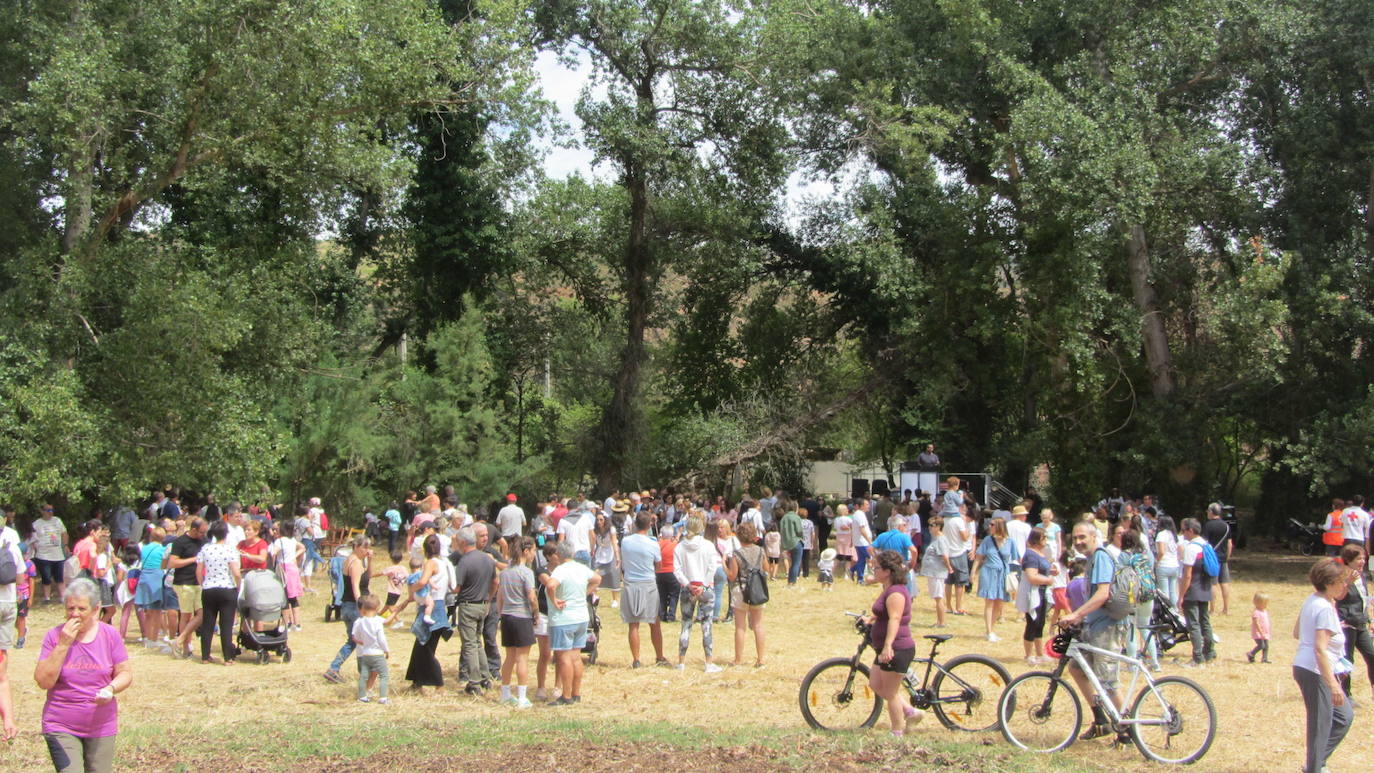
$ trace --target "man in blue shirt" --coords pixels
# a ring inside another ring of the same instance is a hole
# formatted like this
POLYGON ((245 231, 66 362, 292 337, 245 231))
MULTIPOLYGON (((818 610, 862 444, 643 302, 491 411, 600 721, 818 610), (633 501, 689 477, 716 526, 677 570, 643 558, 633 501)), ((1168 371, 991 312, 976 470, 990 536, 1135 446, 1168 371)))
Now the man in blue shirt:
MULTIPOLYGON (((1105 610, 1117 565, 1108 552, 1100 547, 1100 535, 1094 523, 1081 521, 1073 527, 1072 538, 1075 551, 1088 557, 1089 567, 1086 580, 1090 594, 1084 603, 1060 621, 1060 626, 1066 628, 1082 623, 1083 628, 1081 641, 1091 646, 1113 652, 1122 652, 1125 643, 1126 621, 1114 621, 1105 610)), ((1084 653, 1095 675, 1119 711, 1124 707, 1123 695, 1118 681, 1119 661, 1090 653, 1084 653)), ((1088 677, 1072 663, 1070 670, 1081 692, 1092 706, 1094 723, 1080 738, 1084 740, 1100 737, 1110 732, 1109 716, 1092 698, 1094 691, 1088 677)), ((1118 742, 1130 743, 1129 733, 1119 733, 1118 742)))
POLYGON ((887 529, 875 539, 872 546, 875 552, 886 550, 896 552, 908 567, 908 590, 911 597, 915 596, 915 579, 919 565, 919 554, 906 530, 906 519, 900 515, 891 515, 887 523, 887 529))
POLYGON ((660 545, 648 533, 654 522, 654 515, 647 510, 642 510, 635 516, 634 525, 635 532, 625 538, 620 547, 624 583, 622 591, 620 614, 628 629, 628 641, 633 660, 632 668, 641 667, 639 626, 646 622, 650 628, 651 641, 656 654, 656 665, 666 667, 671 665, 664 655, 662 629, 659 617, 660 602, 656 574, 662 560, 660 545))

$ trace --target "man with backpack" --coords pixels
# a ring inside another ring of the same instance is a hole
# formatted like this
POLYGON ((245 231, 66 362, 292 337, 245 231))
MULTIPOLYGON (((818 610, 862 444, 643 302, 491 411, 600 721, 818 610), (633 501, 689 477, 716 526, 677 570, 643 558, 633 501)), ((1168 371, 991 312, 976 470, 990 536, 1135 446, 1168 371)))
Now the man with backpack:
POLYGON ((1201 526, 1197 518, 1187 518, 1182 521, 1181 532, 1186 541, 1181 548, 1180 565, 1182 572, 1179 591, 1179 604, 1187 622, 1192 649, 1192 661, 1183 665, 1189 668, 1198 668, 1216 659, 1215 645, 1210 617, 1210 604, 1213 593, 1213 583, 1220 571, 1220 562, 1214 549, 1201 534, 1201 526))
MULTIPOLYGON (((1114 652, 1124 650, 1127 626, 1126 614, 1117 616, 1109 611, 1112 601, 1113 587, 1118 571, 1129 571, 1128 567, 1121 567, 1101 545, 1099 532, 1091 521, 1081 521, 1074 526, 1072 539, 1075 550, 1089 559, 1086 577, 1089 594, 1085 602, 1059 622, 1060 627, 1069 628, 1082 623, 1083 632, 1079 639, 1090 646, 1114 652)), ((1119 664, 1117 660, 1084 653, 1091 667, 1118 710, 1125 710, 1124 696, 1118 680, 1119 664)), ((1080 691, 1090 701, 1094 722, 1079 739, 1086 740, 1110 734, 1110 725, 1106 711, 1093 700, 1094 690, 1086 675, 1073 664, 1070 671, 1080 691)), ((1127 732, 1118 735, 1118 742, 1132 743, 1127 732)))
POLYGON ((1215 581, 1220 591, 1221 615, 1229 615, 1230 588, 1231 580, 1229 567, 1234 541, 1230 526, 1223 518, 1222 506, 1217 502, 1208 505, 1206 522, 1202 526, 1201 536, 1210 544, 1217 555, 1220 568, 1215 581))

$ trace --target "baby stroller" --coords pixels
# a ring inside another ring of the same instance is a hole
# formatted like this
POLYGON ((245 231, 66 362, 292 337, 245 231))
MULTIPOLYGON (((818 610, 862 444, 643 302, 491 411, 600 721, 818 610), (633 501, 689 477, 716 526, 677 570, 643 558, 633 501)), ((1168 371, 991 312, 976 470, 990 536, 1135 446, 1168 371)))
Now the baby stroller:
POLYGON ((588 664, 593 665, 597 662, 599 634, 601 629, 601 623, 598 612, 599 602, 599 595, 589 594, 587 601, 589 616, 586 643, 580 651, 588 656, 588 664))
POLYGON ((288 644, 287 628, 283 623, 282 611, 287 607, 285 588, 274 572, 267 570, 253 570, 244 575, 238 599, 240 618, 240 629, 238 635, 238 644, 241 649, 256 652, 259 665, 270 661, 271 653, 276 652, 284 662, 290 663, 292 654, 288 644))
POLYGON ((1146 629, 1146 636, 1153 638, 1160 652, 1166 652, 1178 643, 1188 639, 1188 630, 1186 622, 1180 611, 1157 589, 1154 594, 1154 606, 1150 622, 1146 629))

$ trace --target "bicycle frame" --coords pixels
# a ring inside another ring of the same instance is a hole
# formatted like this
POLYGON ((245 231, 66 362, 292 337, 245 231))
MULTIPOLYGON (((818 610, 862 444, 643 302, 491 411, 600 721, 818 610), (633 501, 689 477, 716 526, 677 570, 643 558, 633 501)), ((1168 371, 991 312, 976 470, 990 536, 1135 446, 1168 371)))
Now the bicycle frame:
POLYGON ((1076 664, 1092 685, 1094 694, 1113 723, 1118 726, 1141 725, 1160 725, 1169 723, 1167 716, 1161 720, 1131 719, 1125 718, 1121 709, 1116 708, 1114 700, 1103 700, 1109 693, 1099 680, 1084 654, 1085 652, 1115 660, 1129 668, 1132 673, 1130 685, 1122 691, 1124 697, 1134 693, 1142 676, 1146 687, 1163 708, 1167 709, 1168 705, 1158 692, 1143 660, 1093 646, 1075 639, 1071 644, 1055 672, 1056 676, 1061 676, 1070 663, 1076 664))
MULTIPOLYGON (((969 684, 945 668, 936 659, 940 642, 933 642, 928 657, 914 657, 912 661, 913 665, 903 676, 902 683, 913 698, 925 693, 925 706, 941 703, 956 703, 964 700, 964 696, 949 696, 942 699, 930 694, 929 687, 933 669, 942 673, 945 677, 954 681, 965 690, 973 689, 969 684), (915 682, 915 664, 925 663, 925 670, 919 685, 915 682)), ((870 646, 869 638, 865 634, 851 660, 851 668, 860 664, 864 650, 870 646)), ((854 613, 846 612, 848 616, 855 618, 862 617, 854 613)))

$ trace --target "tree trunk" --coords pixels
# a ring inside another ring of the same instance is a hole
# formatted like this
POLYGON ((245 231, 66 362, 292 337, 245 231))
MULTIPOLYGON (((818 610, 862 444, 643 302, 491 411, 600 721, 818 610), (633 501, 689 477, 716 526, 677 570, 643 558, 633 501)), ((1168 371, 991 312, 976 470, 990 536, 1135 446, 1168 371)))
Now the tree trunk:
POLYGON ((1155 291, 1149 280, 1150 258, 1144 228, 1138 224, 1129 228, 1128 243, 1128 269, 1135 303, 1141 316, 1142 335, 1147 367, 1150 374, 1152 393, 1156 398, 1167 398, 1173 393, 1175 386, 1171 352, 1163 320, 1158 308, 1155 291))
POLYGON ((92 146, 69 171, 69 182, 65 195, 64 220, 61 244, 64 255, 71 256, 75 254, 88 233, 92 215, 93 157, 94 151, 92 146))
POLYGON ((1374 165, 1372 163, 1369 178, 1369 184, 1367 192, 1366 213, 1366 241, 1367 249, 1370 254, 1374 255, 1374 165))
MULTIPOLYGON (((626 336, 613 384, 613 397, 603 412, 598 434, 600 445, 600 460, 596 466, 597 490, 602 495, 622 488, 625 466, 637 444, 639 427, 638 416, 638 391, 645 354, 644 340, 652 304, 651 278, 654 270, 648 227, 650 202, 649 169, 640 149, 628 149, 624 160, 624 184, 630 200, 629 225, 623 265, 626 302, 626 336)), ((654 86, 657 74, 651 62, 634 83, 638 110, 636 120, 642 136, 651 136, 657 125, 654 86)))
POLYGON ((625 465, 634 444, 637 428, 637 396, 644 356, 644 340, 651 306, 650 291, 651 261, 647 231, 649 193, 645 170, 641 164, 633 162, 626 165, 626 185, 630 200, 630 223, 624 259, 624 288, 626 296, 626 337, 613 383, 613 397, 604 410, 598 433, 600 444, 599 462, 595 471, 599 494, 620 489, 625 465))

